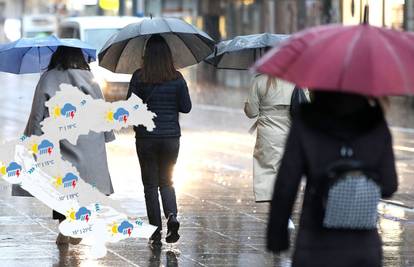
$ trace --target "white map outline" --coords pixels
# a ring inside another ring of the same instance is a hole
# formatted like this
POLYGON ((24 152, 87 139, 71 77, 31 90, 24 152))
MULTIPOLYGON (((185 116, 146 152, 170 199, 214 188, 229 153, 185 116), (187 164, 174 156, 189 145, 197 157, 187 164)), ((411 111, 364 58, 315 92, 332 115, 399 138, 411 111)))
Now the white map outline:
POLYGON ((155 127, 153 120, 156 115, 148 110, 140 98, 133 94, 127 101, 107 102, 101 99, 95 99, 69 84, 60 84, 60 90, 46 104, 50 114, 41 124, 44 134, 40 136, 23 136, 19 139, 6 142, 0 146, 0 176, 9 183, 19 185, 43 203, 67 217, 59 226, 60 232, 65 235, 79 238, 92 237, 93 241, 93 257, 98 258, 106 255, 105 242, 116 242, 130 237, 149 238, 157 228, 145 223, 140 219, 128 220, 128 211, 123 209, 118 203, 100 192, 94 186, 84 182, 76 168, 69 162, 62 159, 59 146, 59 140, 66 140, 75 145, 79 136, 87 134, 91 131, 96 133, 120 129, 134 125, 143 125, 151 132, 155 127))

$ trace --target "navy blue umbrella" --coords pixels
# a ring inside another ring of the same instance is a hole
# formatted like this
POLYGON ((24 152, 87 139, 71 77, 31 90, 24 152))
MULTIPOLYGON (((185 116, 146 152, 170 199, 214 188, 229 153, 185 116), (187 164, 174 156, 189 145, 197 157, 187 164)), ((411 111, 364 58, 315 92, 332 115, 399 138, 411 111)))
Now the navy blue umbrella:
POLYGON ((96 60, 96 49, 85 43, 77 39, 60 39, 54 36, 47 36, 49 37, 31 38, 23 38, 11 43, 0 45, 0 71, 17 74, 38 73, 42 72, 46 70, 53 54, 59 46, 73 47, 82 49, 85 59, 89 62, 96 60))
POLYGON ((263 34, 258 34, 239 36, 235 37, 234 39, 223 41, 216 45, 215 52, 205 59, 205 62, 211 64, 220 69, 227 69, 246 70, 250 68, 259 58, 265 54, 267 49, 275 46, 287 39, 290 35, 280 34, 261 33, 263 34))

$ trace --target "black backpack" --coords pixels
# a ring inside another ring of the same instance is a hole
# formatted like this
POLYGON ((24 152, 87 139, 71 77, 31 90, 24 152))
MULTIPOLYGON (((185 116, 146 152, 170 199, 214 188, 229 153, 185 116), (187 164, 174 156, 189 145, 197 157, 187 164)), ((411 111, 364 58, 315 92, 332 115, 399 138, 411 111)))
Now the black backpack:
POLYGON ((299 112, 300 106, 303 103, 308 103, 309 101, 306 96, 302 88, 295 86, 294 90, 293 90, 291 98, 290 111, 290 115, 293 116, 297 114, 299 112))
POLYGON ((340 151, 341 157, 329 165, 324 174, 328 181, 323 187, 322 192, 322 205, 324 210, 323 223, 323 228, 336 229, 365 230, 372 229, 376 229, 378 216, 377 207, 381 197, 381 190, 379 185, 376 181, 376 177, 375 173, 368 171, 362 162, 353 158, 353 151, 351 147, 347 146, 343 146, 340 151))

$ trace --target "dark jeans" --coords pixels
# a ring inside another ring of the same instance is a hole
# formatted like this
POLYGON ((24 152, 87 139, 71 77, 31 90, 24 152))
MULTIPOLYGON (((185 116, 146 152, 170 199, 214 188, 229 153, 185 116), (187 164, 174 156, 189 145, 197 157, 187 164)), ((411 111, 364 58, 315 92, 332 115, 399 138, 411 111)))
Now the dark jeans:
POLYGON ((158 194, 158 190, 160 191, 164 213, 164 214, 167 219, 169 214, 177 215, 177 208, 175 191, 173 186, 172 177, 173 170, 178 157, 180 142, 179 137, 175 138, 136 138, 136 147, 141 169, 141 173, 145 196, 147 214, 150 224, 158 226, 160 231, 162 229, 161 214, 158 194))

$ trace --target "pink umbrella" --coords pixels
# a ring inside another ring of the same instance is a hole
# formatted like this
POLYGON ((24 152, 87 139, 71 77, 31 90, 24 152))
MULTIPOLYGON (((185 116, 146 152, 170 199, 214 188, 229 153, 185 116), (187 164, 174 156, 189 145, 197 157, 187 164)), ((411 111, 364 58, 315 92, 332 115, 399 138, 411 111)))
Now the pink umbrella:
POLYGON ((354 26, 331 25, 312 28, 299 33, 293 36, 283 45, 273 49, 260 60, 256 64, 253 68, 256 71, 278 77, 292 82, 302 87, 315 88, 320 90, 345 92, 362 94, 372 96, 399 95, 414 94, 414 34, 376 27, 365 24, 354 26))

